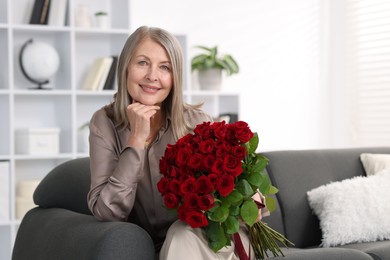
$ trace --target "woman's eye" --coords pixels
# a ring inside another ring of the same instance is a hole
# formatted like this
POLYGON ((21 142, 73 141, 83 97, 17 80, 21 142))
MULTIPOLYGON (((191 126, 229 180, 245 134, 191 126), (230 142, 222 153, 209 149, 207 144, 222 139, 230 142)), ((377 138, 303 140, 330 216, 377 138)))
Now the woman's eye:
POLYGON ((162 65, 161 67, 163 70, 170 71, 170 67, 166 65, 162 65))
POLYGON ((147 65, 147 62, 142 60, 137 62, 139 63, 137 64, 142 65, 147 65))

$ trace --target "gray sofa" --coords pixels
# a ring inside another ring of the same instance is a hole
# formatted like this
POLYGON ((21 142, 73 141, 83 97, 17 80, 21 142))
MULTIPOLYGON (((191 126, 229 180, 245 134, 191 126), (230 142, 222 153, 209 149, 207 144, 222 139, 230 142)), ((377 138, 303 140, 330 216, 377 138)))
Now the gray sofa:
POLYGON ((146 231, 133 223, 119 222, 100 222, 92 215, 87 205, 87 195, 90 184, 89 158, 81 158, 68 161, 54 168, 40 183, 34 193, 34 202, 39 206, 29 211, 24 217, 18 230, 12 256, 12 260, 71 260, 93 260, 98 259, 105 260, 109 259, 116 260, 126 259, 133 260, 153 260, 155 256, 153 241, 146 231))
MULTIPOLYGON (((14 260, 29 259, 113 259, 117 260, 126 259, 154 259, 154 250, 152 241, 148 234, 141 228, 133 223, 111 222, 99 222, 91 214, 87 206, 86 197, 90 183, 89 158, 82 158, 68 161, 52 170, 40 184, 34 194, 34 201, 39 206, 28 212, 21 222, 16 239, 12 259, 14 260)), ((285 257, 280 259, 294 259, 298 260, 313 259, 346 259, 350 260, 369 259, 375 259, 390 260, 390 241, 382 241, 347 245, 339 247, 325 248, 318 247, 321 242, 321 232, 318 219, 309 208, 306 195, 308 190, 333 181, 337 181, 365 174, 359 155, 364 152, 377 153, 390 153, 390 148, 365 148, 297 151, 277 151, 261 153, 271 160, 266 169, 273 184, 280 189, 276 197, 278 208, 270 216, 264 219, 269 225, 283 234, 295 244, 295 248, 283 249, 285 257)))
POLYGON ((352 244, 337 247, 325 248, 319 247, 322 236, 318 218, 309 207, 306 192, 321 185, 343 180, 357 176, 365 176, 365 171, 360 160, 360 153, 390 153, 390 147, 374 148, 333 149, 325 150, 279 151, 262 153, 270 160, 267 171, 273 184, 280 190, 277 194, 278 209, 272 213, 270 218, 263 218, 269 225, 283 234, 295 244, 295 248, 284 250, 286 259, 306 260, 313 259, 349 259, 353 260, 360 259, 390 260, 390 241, 382 241, 352 244))

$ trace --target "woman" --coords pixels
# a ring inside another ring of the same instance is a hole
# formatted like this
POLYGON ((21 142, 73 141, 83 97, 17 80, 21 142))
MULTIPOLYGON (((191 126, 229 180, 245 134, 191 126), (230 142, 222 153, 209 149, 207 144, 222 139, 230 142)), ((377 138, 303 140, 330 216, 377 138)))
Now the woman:
MULTIPOLYGON (((127 40, 118 61, 118 90, 112 103, 95 112, 90 122, 91 187, 88 197, 88 205, 93 214, 99 219, 105 221, 128 221, 129 215, 152 236, 158 253, 165 242, 159 259, 172 259, 173 254, 176 259, 191 259, 189 252, 180 249, 193 248, 193 259, 214 259, 208 256, 220 259, 219 253, 215 254, 210 250, 201 229, 194 230, 180 222, 173 224, 178 217, 163 207, 163 200, 157 189, 157 183, 161 177, 159 173, 159 161, 163 154, 167 145, 175 143, 179 138, 192 131, 197 124, 211 120, 210 116, 201 111, 198 106, 186 105, 183 100, 183 57, 180 45, 174 36, 163 29, 144 27, 137 29, 127 40), (167 238, 167 231, 172 226, 167 238)), ((236 259, 233 245, 225 250, 224 259, 236 259)))

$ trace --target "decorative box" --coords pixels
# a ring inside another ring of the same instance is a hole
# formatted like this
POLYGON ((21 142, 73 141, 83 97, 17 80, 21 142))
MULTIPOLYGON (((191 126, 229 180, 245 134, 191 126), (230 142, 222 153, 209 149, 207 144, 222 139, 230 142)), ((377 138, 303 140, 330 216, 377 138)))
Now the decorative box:
POLYGON ((44 154, 59 154, 59 136, 60 130, 57 126, 53 128, 25 128, 16 130, 16 145, 15 150, 17 154, 41 155, 44 154))

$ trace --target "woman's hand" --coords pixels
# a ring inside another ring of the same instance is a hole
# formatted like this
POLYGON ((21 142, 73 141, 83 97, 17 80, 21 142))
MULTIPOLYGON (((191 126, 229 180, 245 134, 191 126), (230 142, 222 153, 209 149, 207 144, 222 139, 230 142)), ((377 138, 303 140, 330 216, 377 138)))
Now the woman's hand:
POLYGON ((151 119, 157 112, 161 108, 158 106, 149 106, 136 102, 129 105, 126 110, 127 115, 130 125, 131 129, 131 133, 128 141, 128 145, 134 147, 144 148, 147 140, 150 134, 151 130, 151 119))

